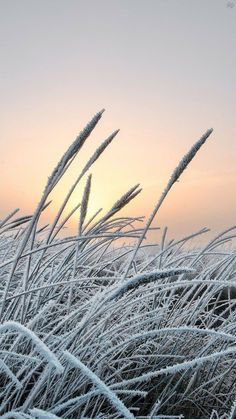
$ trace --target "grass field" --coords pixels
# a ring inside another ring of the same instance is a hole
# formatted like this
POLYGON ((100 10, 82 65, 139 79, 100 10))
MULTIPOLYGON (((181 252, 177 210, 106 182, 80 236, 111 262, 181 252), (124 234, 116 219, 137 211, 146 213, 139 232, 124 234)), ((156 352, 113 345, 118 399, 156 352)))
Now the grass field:
POLYGON ((41 223, 42 212, 47 211, 51 194, 102 116, 102 110, 92 119, 63 156, 49 178, 41 199, 33 215, 19 218, 16 210, 0 222, 0 318, 0 418, 7 418, 161 418, 191 418, 232 419, 236 417, 236 318, 235 314, 236 296, 234 239, 236 235, 236 225, 224 231, 200 249, 192 244, 201 235, 207 233, 207 228, 175 241, 169 241, 167 228, 163 230, 159 243, 150 245, 146 239, 161 205, 175 183, 211 134, 210 129, 195 143, 176 168, 152 213, 148 219, 119 216, 119 212, 141 191, 137 184, 121 197, 106 214, 99 212, 89 219, 87 215, 91 185, 90 169, 116 135, 116 131, 104 141, 84 167, 58 211, 53 222, 45 227, 41 223), (79 181, 85 183, 84 191, 79 205, 68 214, 67 204, 79 181), (72 216, 79 218, 77 235, 64 238, 59 234, 72 216))

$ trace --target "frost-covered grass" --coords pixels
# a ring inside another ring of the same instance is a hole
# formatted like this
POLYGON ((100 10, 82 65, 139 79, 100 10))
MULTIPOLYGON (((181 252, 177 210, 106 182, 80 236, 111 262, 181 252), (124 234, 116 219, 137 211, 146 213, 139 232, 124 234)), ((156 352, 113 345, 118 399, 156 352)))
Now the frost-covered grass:
POLYGON ((89 219, 87 215, 91 184, 90 168, 116 136, 117 130, 104 141, 84 167, 68 193, 50 226, 41 227, 41 214, 48 206, 51 193, 74 159, 102 116, 101 111, 90 122, 63 156, 50 177, 38 206, 32 216, 17 218, 17 210, 0 222, 0 317, 0 418, 7 418, 173 418, 189 418, 234 419, 236 410, 236 297, 235 264, 236 252, 229 245, 236 236, 236 226, 225 231, 200 249, 188 244, 207 232, 206 228, 180 240, 170 241, 165 228, 159 243, 150 245, 146 240, 156 214, 170 190, 210 135, 211 129, 192 147, 174 171, 161 197, 147 221, 142 218, 122 217, 117 213, 140 192, 139 185, 134 186, 118 200, 106 214, 99 212, 89 219), (80 204, 71 212, 67 213, 67 204, 78 183, 83 181, 88 174, 80 204), (78 215, 78 234, 62 239, 60 232, 72 214, 78 215))

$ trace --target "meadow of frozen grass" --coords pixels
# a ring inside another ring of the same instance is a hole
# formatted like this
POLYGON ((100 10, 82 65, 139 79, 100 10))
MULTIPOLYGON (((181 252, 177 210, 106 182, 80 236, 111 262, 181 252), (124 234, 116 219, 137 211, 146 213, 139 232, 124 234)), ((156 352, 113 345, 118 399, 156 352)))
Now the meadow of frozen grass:
POLYGON ((41 199, 33 215, 19 218, 16 210, 0 222, 0 370, 0 418, 150 418, 191 418, 232 419, 236 417, 236 330, 235 253, 232 243, 236 235, 236 225, 220 234, 200 249, 188 244, 208 230, 202 230, 176 241, 169 241, 166 228, 159 243, 147 246, 146 238, 163 200, 212 132, 208 130, 183 158, 173 173, 153 212, 146 221, 141 218, 123 217, 117 213, 140 193, 139 185, 135 186, 122 196, 105 215, 98 213, 89 219, 87 213, 91 184, 90 168, 116 135, 116 131, 104 141, 84 167, 50 225, 43 227, 41 223, 41 213, 47 210, 51 194, 102 116, 102 111, 92 119, 63 156, 49 178, 41 199), (67 203, 79 181, 85 181, 85 186, 80 204, 68 214, 67 203), (73 214, 78 214, 78 233, 63 239, 59 233, 73 214))

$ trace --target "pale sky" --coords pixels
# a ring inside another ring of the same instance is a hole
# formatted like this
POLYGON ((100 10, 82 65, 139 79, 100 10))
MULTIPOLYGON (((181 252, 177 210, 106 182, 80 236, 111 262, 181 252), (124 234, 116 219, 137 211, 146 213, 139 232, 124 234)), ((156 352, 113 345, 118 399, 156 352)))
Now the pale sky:
MULTIPOLYGON (((144 191, 127 210, 128 215, 148 215, 166 184, 173 169, 195 141, 210 127, 214 127, 214 133, 166 200, 155 223, 161 227, 169 226, 171 236, 178 237, 206 226, 216 232, 236 223, 236 32, 236 7, 227 7, 227 0, 0 0, 0 188, 1 194, 0 217, 19 206, 24 214, 32 211, 36 205, 50 173, 62 154, 93 115, 104 107, 106 111, 100 123, 76 160, 62 187, 55 193, 54 204, 56 208, 84 162, 106 136, 118 127, 122 130, 93 170, 91 211, 111 205, 119 196, 136 183, 141 182, 144 191)), ((80 200, 79 189, 69 205, 68 210, 80 200)), ((48 214, 52 217, 53 207, 48 214)))

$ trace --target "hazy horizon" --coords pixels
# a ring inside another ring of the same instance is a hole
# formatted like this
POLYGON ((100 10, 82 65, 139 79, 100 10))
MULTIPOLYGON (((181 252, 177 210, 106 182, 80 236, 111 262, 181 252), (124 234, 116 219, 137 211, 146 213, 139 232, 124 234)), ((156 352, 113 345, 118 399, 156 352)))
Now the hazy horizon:
MULTIPOLYGON (((106 111, 63 183, 54 196, 53 206, 48 212, 50 217, 63 198, 66 190, 96 147, 115 129, 120 128, 121 132, 92 169, 91 211, 109 206, 134 184, 141 183, 144 192, 125 210, 129 215, 148 215, 164 188, 175 166, 196 140, 209 128, 214 128, 214 133, 168 196, 154 224, 162 228, 168 224, 171 237, 183 235, 206 226, 216 232, 236 223, 235 110, 236 101, 235 86, 236 62, 236 7, 226 7, 235 3, 222 0, 121 0, 81 1, 43 0, 36 2, 28 0, 0 0, 1 10, 0 21, 1 58, 0 71, 1 106, 0 113, 1 128, 0 145, 1 195, 0 218, 19 206, 23 215, 34 210, 48 177, 61 156, 78 133, 95 113, 104 107, 106 111)), ((69 206, 68 211, 78 202, 80 195, 78 190, 69 206)))

